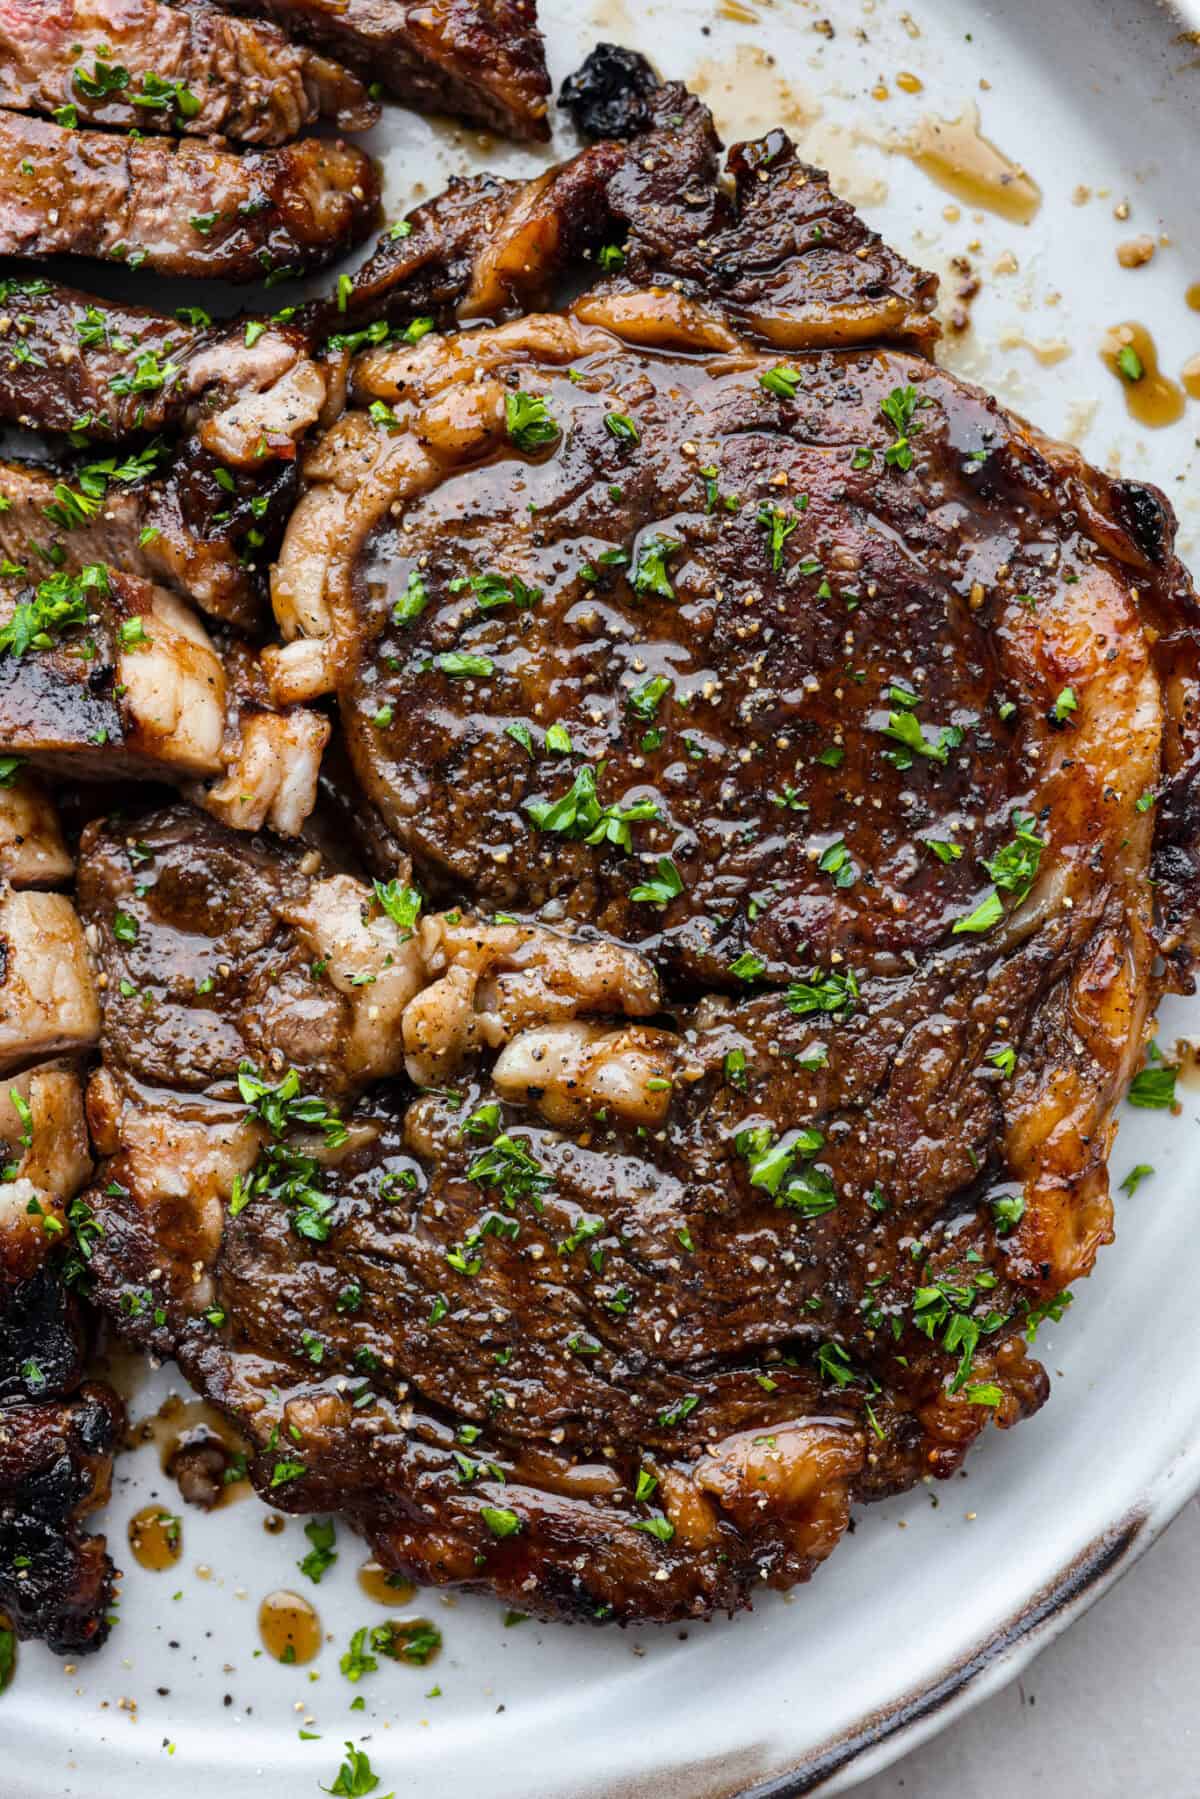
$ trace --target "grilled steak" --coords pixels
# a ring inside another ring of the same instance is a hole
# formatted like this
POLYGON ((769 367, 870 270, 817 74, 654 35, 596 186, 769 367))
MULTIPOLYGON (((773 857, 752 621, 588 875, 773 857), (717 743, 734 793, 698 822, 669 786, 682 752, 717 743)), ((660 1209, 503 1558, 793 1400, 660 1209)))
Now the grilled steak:
POLYGON ((272 24, 230 19, 202 0, 175 7, 156 0, 0 0, 0 106, 120 130, 224 137, 262 145, 282 145, 320 118, 331 118, 347 132, 369 128, 379 111, 355 76, 329 59, 292 43, 272 24))
POLYGON ((271 151, 249 151, 239 157, 213 143, 126 138, 102 132, 80 131, 17 114, 0 114, 0 253, 36 259, 62 255, 98 258, 171 274, 242 281, 299 274, 322 267, 368 234, 378 207, 379 181, 372 162, 362 151, 333 140, 309 139, 271 151))
POLYGON ((292 459, 297 441, 315 421, 327 397, 326 374, 307 356, 308 335, 297 327, 244 318, 214 325, 200 309, 183 309, 185 316, 167 317, 144 308, 114 303, 39 279, 10 279, 0 284, 6 344, 0 351, 0 420, 29 428, 71 433, 90 442, 118 441, 133 435, 197 427, 201 445, 224 463, 260 470, 264 462, 292 459))
MULTIPOLYGON (((80 1385, 85 1359, 84 1325, 78 1304, 63 1280, 68 1266, 61 1247, 78 1226, 86 1249, 95 1235, 84 1214, 67 1208, 91 1169, 78 1072, 68 1063, 41 1063, 8 1080, 0 1107, 0 1141, 12 1172, 0 1189, 0 1601, 21 1636, 43 1636, 58 1653, 80 1653, 100 1647, 107 1635, 114 1573, 102 1539, 84 1535, 80 1521, 108 1497, 112 1456, 124 1423, 120 1400, 101 1384, 80 1385)), ((19 950, 26 975, 35 977, 28 944, 5 926, 5 947, 19 950)), ((53 978, 53 958, 48 956, 41 978, 53 978)))
MULTIPOLYGON (((700 1617, 807 1578, 846 1531, 851 1506, 954 1471, 989 1420, 1008 1428, 1043 1403, 1049 1383, 1025 1346, 1112 1234, 1105 1153, 1159 993, 1188 984, 1200 912, 1200 612, 1157 491, 1108 478, 932 363, 934 282, 880 244, 779 133, 732 150, 723 180, 711 120, 689 95, 606 53, 568 87, 583 124, 619 132, 530 184, 460 183, 383 242, 338 312, 305 314, 307 341, 330 337, 325 389, 350 407, 312 448, 272 588, 285 646, 224 651, 223 764, 191 788, 216 817, 184 805, 90 822, 79 844, 80 923, 60 894, 6 890, 0 1060, 100 1049, 86 1104, 98 1165, 80 1208, 96 1298, 130 1340, 177 1362, 246 1434, 257 1487, 283 1509, 349 1512, 386 1563, 424 1582, 479 1585, 544 1615, 626 1620, 700 1617), (335 691, 370 882, 349 854, 340 752, 300 845, 240 825, 297 831, 311 805, 325 721, 274 703, 335 691), (563 312, 542 311, 563 274, 578 296, 563 312)), ((0 660, 0 700, 59 683, 27 746, 44 758, 95 696, 45 607, 37 649, 0 660)), ((101 669, 116 662, 134 591, 121 581, 89 620, 101 669)), ((352 5, 337 14, 348 35, 391 9, 352 5)), ((227 417, 235 385, 218 381, 208 417, 227 417)), ((267 6, 310 23, 324 6, 267 6)))
POLYGON ((89 564, 104 563, 166 588, 214 616, 253 632, 264 614, 256 568, 277 541, 296 485, 294 464, 265 461, 259 475, 233 475, 191 439, 170 462, 144 452, 93 461, 60 472, 17 462, 0 463, 0 497, 9 503, 0 512, 0 550, 10 567, 38 568, 48 559, 58 571, 76 574, 89 564))
POLYGON ((332 53, 371 82, 380 82, 394 98, 420 109, 450 112, 518 139, 548 139, 547 102, 550 86, 534 0, 443 0, 435 7, 418 0, 217 0, 228 12, 272 17, 287 31, 332 53))
POLYGON ((447 192, 409 214, 405 234, 385 233, 376 252, 354 275, 342 309, 352 322, 386 319, 405 325, 417 314, 432 314, 439 326, 483 317, 494 321, 547 304, 560 275, 581 257, 599 252, 599 278, 575 309, 581 318, 613 323, 651 344, 729 348, 748 338, 784 348, 889 340, 927 349, 937 337, 934 279, 897 256, 829 187, 825 174, 798 161, 782 132, 731 156, 732 191, 718 179, 721 147, 706 107, 679 84, 656 86, 629 126, 639 132, 631 144, 601 141, 528 183, 484 177, 452 183, 447 192))

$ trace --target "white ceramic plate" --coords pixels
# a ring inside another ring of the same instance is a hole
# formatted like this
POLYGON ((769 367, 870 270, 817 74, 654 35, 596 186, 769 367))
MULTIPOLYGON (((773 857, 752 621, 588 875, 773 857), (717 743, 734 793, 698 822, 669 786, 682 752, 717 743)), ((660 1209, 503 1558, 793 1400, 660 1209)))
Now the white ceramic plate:
MULTIPOLYGON (((1157 1173, 1118 1207, 1118 1238, 1062 1323, 1038 1340, 1055 1380, 1051 1403, 1009 1438, 991 1431, 962 1478, 870 1510, 812 1585, 732 1622, 651 1633, 504 1625, 501 1607, 484 1600, 424 1597, 446 1640, 441 1660, 427 1671, 388 1663, 355 1687, 337 1669, 352 1630, 382 1618, 353 1580, 362 1552, 342 1528, 339 1563, 317 1590, 298 1573, 303 1520, 268 1536, 257 1501, 204 1516, 184 1508, 184 1558, 173 1573, 143 1573, 124 1550, 128 1516, 153 1496, 179 1508, 150 1448, 121 1459, 106 1523, 118 1562, 127 1564, 118 1627, 100 1656, 65 1668, 37 1646, 23 1649, 17 1682, 2 1703, 6 1799, 158 1798, 303 1799, 334 1779, 346 1737, 367 1748, 385 1794, 502 1799, 700 1799, 842 1791, 1005 1680, 1111 1580, 1200 1484, 1200 1331, 1191 1275, 1200 1091, 1182 1086, 1182 1115, 1127 1114, 1112 1162, 1116 1182, 1139 1161, 1157 1173), (262 1594, 291 1585, 316 1599, 329 1639, 312 1668, 281 1667, 259 1652, 255 1613, 262 1594)), ((556 81, 599 36, 626 40, 707 92, 729 137, 784 122, 901 250, 940 270, 964 253, 984 280, 972 334, 944 357, 1052 431, 1076 437, 1093 458, 1158 480, 1181 512, 1184 553, 1196 556, 1198 406, 1168 432, 1140 433, 1096 355, 1105 327, 1131 317, 1151 324, 1169 372, 1200 350, 1200 320, 1183 298, 1200 273, 1194 130, 1198 48, 1176 41, 1186 22, 1150 0, 910 0, 911 17, 883 0, 629 0, 542 0, 556 81), (977 101, 987 133, 1035 174, 1046 201, 1029 227, 966 211, 947 221, 948 196, 874 142, 928 111, 950 117, 977 101), (1114 246, 1132 233, 1167 234, 1148 268, 1120 270, 1114 246), (1071 355, 1047 368, 1016 340, 1069 345, 1071 355), (925 83, 918 97, 896 90, 903 69, 925 83), (1018 270, 992 276, 1007 251, 1018 270), (827 13, 834 38, 813 27, 827 13)), ((391 112, 374 146, 386 156, 392 217, 466 167, 532 168, 538 158, 391 112)), ((1162 1013, 1163 1044, 1200 1025, 1200 1005, 1174 1003, 1162 1013)), ((170 1383, 164 1370, 133 1395, 134 1416, 152 1411, 170 1383)))

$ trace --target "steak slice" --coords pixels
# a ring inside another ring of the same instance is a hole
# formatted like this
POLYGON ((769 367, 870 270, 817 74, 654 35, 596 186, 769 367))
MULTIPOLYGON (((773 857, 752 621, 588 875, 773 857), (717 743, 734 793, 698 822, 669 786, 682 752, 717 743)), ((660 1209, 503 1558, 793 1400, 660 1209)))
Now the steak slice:
MULTIPOLYGON (((113 1452, 124 1428, 123 1406, 109 1388, 92 1382, 80 1387, 85 1361, 85 1328, 79 1305, 67 1283, 73 1260, 78 1272, 96 1234, 86 1209, 67 1208, 92 1168, 77 1069, 67 1062, 38 1064, 9 1080, 0 1107, 0 1137, 10 1169, 0 1192, 0 1601, 21 1637, 41 1636, 60 1654, 98 1649, 108 1634, 114 1574, 102 1537, 87 1536, 80 1527, 84 1516, 108 1498, 113 1452), (60 1247, 77 1232, 76 1246, 66 1255, 60 1247)), ((7 948, 25 945, 6 934, 7 948)))
POLYGON ((309 139, 277 149, 234 154, 215 143, 127 138, 100 132, 83 132, 26 116, 0 113, 0 254, 39 259, 55 256, 83 256, 147 267, 155 272, 241 282, 298 275, 325 266, 368 235, 378 210, 379 178, 367 154, 336 140, 309 139))
POLYGON ((108 1636, 114 1596, 114 1570, 102 1536, 86 1534, 79 1526, 88 1513, 104 1505, 109 1497, 113 1453, 124 1431, 124 1409, 114 1391, 100 1383, 87 1383, 71 1397, 35 1405, 0 1406, 0 1602, 20 1638, 41 1637, 55 1654, 76 1655, 98 1651, 108 1636))
POLYGON ((258 472, 234 474, 191 439, 165 465, 161 453, 139 452, 59 471, 17 462, 0 462, 0 542, 8 582, 45 563, 72 575, 97 562, 118 567, 130 575, 163 587, 215 617, 252 632, 260 626, 264 610, 255 567, 278 540, 296 487, 294 464, 266 461, 258 472))
POLYGON ((890 340, 927 352, 940 332, 934 315, 936 280, 892 251, 829 186, 825 173, 799 161, 784 132, 735 149, 720 180, 720 142, 707 107, 678 83, 660 85, 648 74, 654 90, 628 122, 632 143, 603 140, 525 184, 482 177, 457 183, 384 234, 374 255, 353 275, 341 307, 352 323, 385 319, 402 325, 427 312, 440 324, 484 318, 495 321, 548 304, 563 274, 591 257, 592 286, 574 307, 579 316, 649 345, 730 349, 748 341, 786 349, 890 340))
POLYGON ((0 106, 115 129, 229 138, 262 145, 284 144, 320 118, 330 118, 344 131, 366 130, 380 113, 356 77, 332 61, 290 41, 270 23, 232 20, 201 0, 180 7, 149 0, 5 0, 0 0, 0 106))
POLYGON ((215 325, 200 308, 184 308, 185 318, 112 302, 36 278, 0 282, 8 344, 0 353, 0 420, 36 430, 68 432, 91 443, 116 441, 142 434, 198 428, 200 445, 226 464, 260 470, 264 462, 294 458, 296 442, 315 421, 327 397, 326 376, 307 354, 307 336, 298 328, 258 319, 240 319, 215 325))
POLYGON ((69 880, 74 871, 74 860, 66 845, 56 809, 40 777, 17 756, 0 756, 0 878, 16 887, 54 886, 69 880))
POLYGON ((34 588, 15 588, 0 598, 0 743, 45 769, 77 778, 91 769, 103 779, 132 774, 153 779, 192 778, 221 772, 227 686, 221 661, 200 621, 171 593, 97 563, 79 576, 53 575, 34 588))
POLYGON ((273 18, 288 32, 327 51, 402 102, 418 109, 452 113, 516 139, 548 140, 547 102, 550 91, 543 41, 538 29, 536 0, 443 0, 435 7, 418 0, 216 0, 228 12, 273 18))
POLYGON ((66 896, 56 893, 0 887, 0 1071, 6 1073, 56 1056, 85 1054, 96 1045, 100 1023, 98 1000, 87 946, 75 908, 66 896))

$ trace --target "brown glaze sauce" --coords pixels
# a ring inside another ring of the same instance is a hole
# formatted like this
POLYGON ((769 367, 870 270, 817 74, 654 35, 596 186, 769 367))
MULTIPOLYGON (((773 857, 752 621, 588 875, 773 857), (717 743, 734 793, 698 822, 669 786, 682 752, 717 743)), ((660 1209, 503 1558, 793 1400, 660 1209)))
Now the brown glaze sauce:
POLYGON ((1110 329, 1101 348, 1101 359, 1120 384, 1131 416, 1147 428, 1162 428, 1177 422, 1184 410, 1185 400, 1183 389, 1159 371, 1157 350, 1149 331, 1137 322, 1125 322, 1110 329))
POLYGON ((922 118, 905 138, 895 140, 890 147, 904 154, 939 186, 968 206, 994 212, 1016 223, 1028 224, 1041 208, 1041 188, 1021 165, 1011 159, 981 132, 978 108, 970 102, 956 120, 945 120, 930 114, 922 118))
POLYGON ((1200 280, 1190 285, 1186 291, 1185 300, 1190 309, 1200 312, 1200 280))
POLYGON ((389 1632, 392 1646, 386 1651, 393 1659, 416 1666, 425 1666, 436 1660, 441 1652, 441 1633, 429 1618, 418 1617, 404 1620, 390 1620, 381 1628, 389 1632), (406 1655, 404 1645, 414 1643, 415 1653, 406 1655))
POLYGON ((151 1571, 161 1571, 177 1563, 182 1553, 182 1527, 180 1518, 159 1505, 151 1504, 140 1509, 130 1520, 128 1528, 128 1539, 131 1552, 140 1566, 151 1571))
POLYGON ((1184 390, 1190 398, 1200 400, 1200 354, 1192 357, 1183 365, 1180 375, 1180 380, 1184 390))
POLYGON ((203 1401, 171 1393, 151 1416, 132 1422, 127 1440, 129 1449, 151 1442, 157 1446, 163 1472, 179 1480, 185 1498, 207 1510, 228 1506, 248 1496, 252 1490, 248 1477, 237 1472, 244 1464, 247 1447, 243 1439, 215 1408, 203 1401), (196 1463, 202 1460, 211 1465, 201 1479, 196 1478, 196 1463))
POLYGON ((365 1562, 357 1571, 357 1583, 365 1595, 380 1605, 396 1608, 406 1606, 417 1592, 416 1585, 396 1572, 390 1572, 372 1558, 365 1562))
POLYGON ((277 1661, 291 1665, 302 1665, 311 1661, 320 1650, 322 1639, 321 1623, 316 1610, 306 1598, 292 1591, 280 1589, 269 1593, 261 1603, 258 1615, 259 1632, 265 1649, 277 1661))
POLYGON ((1132 269, 1143 266, 1151 261, 1155 253, 1156 245, 1154 239, 1146 234, 1123 241, 1117 248, 1116 255, 1121 268, 1132 269))

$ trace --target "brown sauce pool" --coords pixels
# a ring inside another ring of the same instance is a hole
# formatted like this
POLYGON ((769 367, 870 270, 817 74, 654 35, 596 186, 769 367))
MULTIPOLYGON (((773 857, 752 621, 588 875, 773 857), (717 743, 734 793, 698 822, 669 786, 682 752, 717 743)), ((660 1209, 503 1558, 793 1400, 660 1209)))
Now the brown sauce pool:
POLYGON ((131 1552, 140 1566, 152 1571, 161 1571, 177 1563, 182 1553, 182 1527, 180 1519, 159 1505, 151 1504, 140 1509, 130 1520, 128 1528, 128 1539, 131 1552))
POLYGON ((387 1570, 374 1559, 369 1559, 357 1570, 357 1583, 365 1595, 380 1605, 397 1608, 407 1605, 416 1592, 416 1585, 398 1573, 387 1570))
POLYGON ((309 1601, 298 1593, 280 1589, 269 1593, 261 1603, 258 1615, 259 1632, 265 1649, 276 1661, 290 1665, 302 1665, 311 1661, 319 1651, 322 1641, 322 1629, 318 1614, 309 1601))
POLYGON ((1016 223, 1028 224, 1040 209, 1042 198, 1040 187, 1020 164, 1014 161, 981 133, 978 108, 971 102, 954 121, 929 115, 921 119, 908 135, 890 146, 902 153, 937 184, 967 206, 994 212, 1016 223))
POLYGON ((1181 370, 1180 379, 1184 390, 1190 398, 1200 400, 1200 354, 1189 359, 1183 366, 1181 370))
POLYGON ((393 1659, 414 1666, 426 1666, 435 1661, 442 1651, 441 1631, 427 1617, 402 1620, 391 1620, 379 1629, 389 1632, 391 1640, 390 1647, 382 1651, 393 1659))
POLYGON ((1121 385, 1129 414, 1147 428, 1161 428, 1173 424, 1182 416, 1185 405, 1184 391, 1159 371, 1156 346, 1148 330, 1137 322, 1126 322, 1110 329, 1101 349, 1101 359, 1121 385))
POLYGON ((252 1488, 244 1469, 248 1445, 221 1414, 206 1401, 170 1394, 154 1414, 132 1422, 126 1444, 131 1449, 150 1442, 157 1446, 163 1472, 178 1481, 184 1498, 204 1509, 215 1509, 235 1503, 251 1494, 252 1488))
POLYGON ((1192 310, 1200 311, 1200 281, 1190 285, 1186 291, 1186 303, 1192 310))

